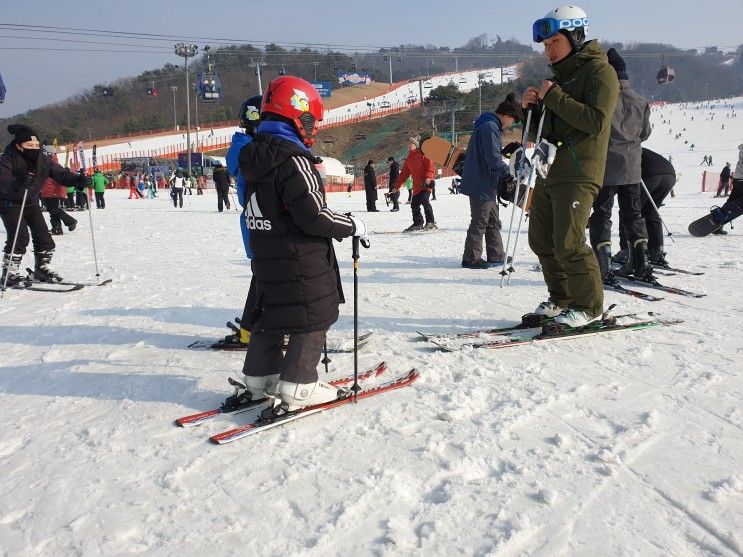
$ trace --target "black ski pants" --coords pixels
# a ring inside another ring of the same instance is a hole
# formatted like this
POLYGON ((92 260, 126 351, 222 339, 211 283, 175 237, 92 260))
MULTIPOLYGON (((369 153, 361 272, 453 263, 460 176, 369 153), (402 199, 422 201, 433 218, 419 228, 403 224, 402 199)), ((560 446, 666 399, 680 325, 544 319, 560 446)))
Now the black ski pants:
POLYGON ((633 246, 638 239, 647 239, 647 232, 641 209, 643 192, 640 184, 629 184, 617 186, 602 186, 593 204, 593 212, 589 219, 589 233, 591 246, 595 249, 601 244, 611 241, 612 212, 615 194, 618 198, 619 208, 620 227, 623 227, 629 241, 633 246))
POLYGON ((281 352, 284 342, 284 334, 280 332, 253 332, 250 337, 243 368, 243 373, 248 376, 259 377, 280 373, 280 380, 302 384, 315 383, 318 379, 317 367, 320 361, 326 338, 327 329, 307 333, 290 335, 286 353, 281 352))
POLYGON ((174 187, 171 192, 171 196, 173 201, 174 207, 179 208, 177 207, 183 208, 183 188, 178 188, 174 187))
POLYGON ((30 205, 26 205, 22 212, 20 204, 0 208, 0 217, 6 229, 6 241, 4 249, 4 253, 10 253, 12 248, 17 226, 20 219, 20 226, 15 248, 15 254, 25 254, 31 237, 35 252, 50 251, 55 249, 55 244, 50 233, 38 202, 34 202, 30 205))
POLYGON ((464 262, 474 262, 482 259, 483 245, 483 235, 485 240, 487 262, 501 262, 504 258, 504 249, 501 234, 502 225, 499 216, 499 207, 497 202, 470 196, 470 203, 471 221, 467 232, 462 260, 464 262))
POLYGON ((224 205, 228 210, 231 208, 229 198, 228 196, 229 192, 229 186, 217 186, 216 190, 218 198, 218 211, 222 213, 224 205))
MULTIPOLYGON (((645 221, 648 241, 648 250, 652 253, 663 249, 664 241, 663 225, 661 217, 655 209, 644 191, 641 191, 642 201, 641 213, 645 221)), ((644 181, 645 185, 650 193, 653 201, 658 208, 662 207, 663 202, 673 188, 676 182, 676 175, 668 174, 647 177, 644 181)), ((620 249, 627 249, 627 240, 624 228, 620 226, 619 234, 620 238, 620 249)))
POLYGON ((76 204, 78 208, 83 209, 88 209, 88 197, 86 191, 76 191, 75 195, 76 197, 76 204))
POLYGON ((388 196, 388 198, 392 203, 393 205, 392 210, 397 211, 399 210, 399 200, 400 194, 399 190, 395 191, 396 190, 391 190, 388 196))
POLYGON ((413 224, 418 225, 424 225, 424 219, 421 213, 421 206, 425 214, 425 223, 435 223, 434 213, 429 200, 431 193, 429 189, 425 189, 412 196, 411 208, 413 219, 413 224))
POLYGON ((67 195, 66 207, 69 211, 75 208, 75 192, 68 192, 67 195))
POLYGON ((62 223, 68 227, 76 222, 74 218, 64 211, 62 205, 64 200, 57 198, 46 198, 45 200, 47 209, 50 217, 50 224, 53 229, 60 227, 62 223))
POLYGON ((99 209, 105 209, 105 202, 104 193, 106 192, 95 192, 95 196, 96 206, 99 209))
POLYGON ((743 203, 743 179, 732 179, 733 187, 731 192, 726 203, 722 207, 722 209, 727 211, 732 209, 733 207, 743 203))

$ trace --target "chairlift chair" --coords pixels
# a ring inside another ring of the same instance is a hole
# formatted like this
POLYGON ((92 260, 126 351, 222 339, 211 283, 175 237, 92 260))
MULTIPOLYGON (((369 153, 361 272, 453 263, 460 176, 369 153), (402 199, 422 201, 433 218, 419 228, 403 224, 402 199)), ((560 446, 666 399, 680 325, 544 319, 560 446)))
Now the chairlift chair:
POLYGON ((675 77, 675 72, 673 68, 664 64, 664 58, 662 55, 661 67, 657 74, 656 79, 658 85, 665 85, 670 84, 674 81, 675 77))
POLYGON ((217 73, 215 72, 211 73, 205 72, 199 74, 198 78, 199 88, 199 95, 203 103, 212 103, 220 100, 222 92, 221 82, 217 73))
POLYGON ((157 97, 159 93, 157 88, 153 82, 147 89, 147 96, 156 97, 157 97))

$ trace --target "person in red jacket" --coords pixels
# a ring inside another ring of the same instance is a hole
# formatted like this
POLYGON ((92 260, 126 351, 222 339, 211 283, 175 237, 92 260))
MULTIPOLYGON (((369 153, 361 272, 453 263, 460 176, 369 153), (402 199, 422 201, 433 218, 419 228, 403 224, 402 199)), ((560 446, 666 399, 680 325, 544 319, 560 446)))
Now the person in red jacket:
POLYGON ((50 231, 52 235, 63 235, 62 223, 67 227, 69 231, 73 231, 77 224, 77 220, 64 211, 63 206, 64 202, 67 198, 67 187, 60 184, 50 177, 45 182, 42 188, 40 197, 44 200, 46 206, 50 217, 51 229, 50 231))
POLYGON ((413 179, 413 184, 411 209, 414 223, 403 232, 410 232, 421 230, 429 230, 437 228, 432 208, 430 202, 431 191, 434 185, 435 169, 433 162, 419 150, 419 139, 412 136, 409 140, 409 152, 394 186, 394 191, 398 192, 409 176, 413 179), (420 210, 422 206, 425 214, 425 222, 420 210))

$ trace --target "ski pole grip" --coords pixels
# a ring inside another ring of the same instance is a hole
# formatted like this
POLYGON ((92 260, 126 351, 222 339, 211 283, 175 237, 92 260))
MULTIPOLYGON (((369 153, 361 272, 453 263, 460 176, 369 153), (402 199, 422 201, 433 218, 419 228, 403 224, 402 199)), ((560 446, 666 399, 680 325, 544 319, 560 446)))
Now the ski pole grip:
POLYGON ((355 262, 359 259, 360 255, 359 251, 360 239, 358 236, 353 236, 352 239, 352 257, 355 262))

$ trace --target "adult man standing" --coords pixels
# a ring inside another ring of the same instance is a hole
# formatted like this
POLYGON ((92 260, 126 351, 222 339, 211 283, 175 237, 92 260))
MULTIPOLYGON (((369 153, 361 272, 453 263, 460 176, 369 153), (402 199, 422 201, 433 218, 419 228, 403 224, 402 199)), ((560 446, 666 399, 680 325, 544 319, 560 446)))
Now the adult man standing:
POLYGON ((411 209, 414 223, 403 232, 412 232, 422 230, 429 230, 437 228, 432 208, 429 200, 434 183, 435 169, 433 162, 419 150, 419 138, 411 137, 408 144, 409 151, 400 174, 395 184, 394 190, 398 192, 408 178, 412 177, 412 196, 411 209), (425 225, 423 216, 421 213, 421 206, 425 214, 425 225))
POLYGON ((364 169, 364 180, 367 212, 379 212, 375 205, 378 198, 377 189, 377 184, 376 175, 374 167, 375 161, 370 159, 364 169))
POLYGON ((603 283, 616 284, 616 279, 611 269, 611 217, 615 194, 618 198, 620 225, 626 235, 628 244, 628 262, 619 273, 625 275, 630 274, 644 280, 652 279, 652 268, 648 261, 648 234, 642 212, 643 195, 641 184, 641 174, 642 142, 649 137, 651 130, 649 119, 650 113, 648 102, 631 88, 627 75, 624 61, 613 47, 608 52, 608 61, 615 70, 620 88, 619 98, 613 113, 603 186, 593 205, 593 213, 588 221, 591 244, 597 256, 603 283))
POLYGON ((501 154, 502 143, 501 136, 504 129, 510 129, 513 124, 521 118, 522 110, 513 93, 509 93, 505 100, 499 104, 494 113, 488 112, 481 114, 475 122, 472 136, 467 148, 459 191, 469 197, 470 203, 471 221, 467 232, 461 266, 465 268, 482 269, 502 264, 504 256, 503 244, 501 236, 501 222, 499 218, 498 196, 499 188, 511 177, 508 166, 504 161, 501 154), (487 260, 482 259, 483 243, 483 234, 485 238, 487 260))
POLYGON ((389 199, 393 204, 393 208, 389 211, 394 212, 399 211, 399 199, 400 193, 394 189, 395 182, 396 182, 400 172, 399 165, 393 156, 389 156, 387 160, 389 172, 388 189, 387 195, 389 199))
POLYGON ((230 203, 228 195, 231 181, 229 171, 220 162, 216 162, 212 177, 213 177, 218 198, 218 212, 222 212, 225 205, 228 210, 230 209, 230 203))
POLYGON ((100 170, 96 168, 93 176, 92 177, 92 181, 97 209, 105 209, 105 200, 104 196, 106 188, 110 181, 102 174, 100 170))
MULTIPOLYGON (((613 68, 608 64, 606 55, 596 40, 585 41, 585 33, 589 23, 586 13, 578 6, 564 6, 551 11, 533 24, 533 39, 542 44, 555 77, 543 82, 540 87, 528 87, 521 98, 523 109, 542 100, 544 113, 542 140, 549 142, 541 151, 557 148, 554 161, 546 172, 544 168, 537 178, 530 211, 529 245, 539 259, 550 298, 538 306, 535 313, 555 317, 555 321, 574 328, 601 317, 603 310, 603 287, 597 260, 585 239, 585 230, 592 206, 603 180, 612 116, 619 92, 619 84, 613 68)), ((537 117, 530 135, 535 138, 537 117)))

